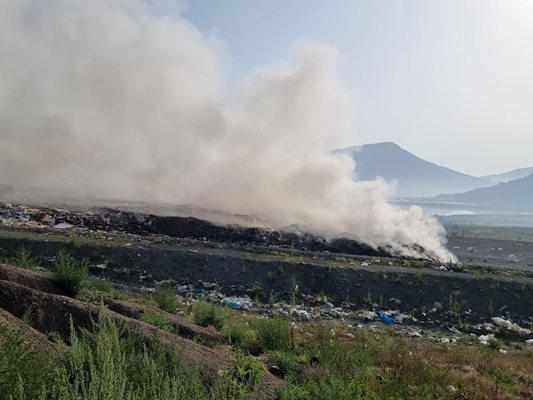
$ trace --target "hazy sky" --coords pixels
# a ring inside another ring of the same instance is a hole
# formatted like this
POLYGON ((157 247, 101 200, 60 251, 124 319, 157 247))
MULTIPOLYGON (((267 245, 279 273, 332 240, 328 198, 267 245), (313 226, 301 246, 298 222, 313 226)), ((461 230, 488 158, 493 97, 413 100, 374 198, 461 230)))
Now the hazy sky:
POLYGON ((188 0, 184 17, 222 43, 228 94, 254 67, 272 63, 284 57, 291 46, 300 39, 324 41, 337 48, 343 59, 342 78, 355 104, 354 144, 383 141, 392 141, 428 160, 468 173, 480 175, 533 165, 533 0, 388 0, 283 0, 188 0))

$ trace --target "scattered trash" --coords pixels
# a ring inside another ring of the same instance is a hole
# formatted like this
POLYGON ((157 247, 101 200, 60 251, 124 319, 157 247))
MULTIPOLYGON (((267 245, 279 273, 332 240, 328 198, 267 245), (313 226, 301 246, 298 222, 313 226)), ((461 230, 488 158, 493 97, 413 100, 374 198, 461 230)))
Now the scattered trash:
POLYGON ((446 388, 448 392, 452 393, 456 393, 458 390, 455 386, 451 385, 448 385, 446 388))
POLYGON ((228 297, 224 299, 224 304, 230 308, 236 310, 243 310, 248 311, 252 309, 253 305, 252 300, 248 297, 228 297))
POLYGON ((74 225, 68 223, 62 222, 63 223, 59 223, 53 226, 54 229, 69 229, 73 227, 74 225))
POLYGON ((516 324, 508 320, 504 319, 500 317, 493 317, 492 320, 495 325, 501 328, 518 333, 520 335, 527 335, 531 334, 531 330, 526 328, 523 328, 516 324))
POLYGON ((483 345, 488 345, 490 341, 494 340, 495 338, 493 334, 490 334, 486 335, 480 335, 478 338, 479 343, 483 345))
POLYGON ((392 318, 388 316, 382 312, 379 312, 378 315, 382 322, 386 324, 387 325, 392 325, 396 323, 396 321, 392 318))
POLYGON ((520 262, 520 260, 516 255, 512 254, 507 257, 507 261, 512 263, 516 263, 520 262))

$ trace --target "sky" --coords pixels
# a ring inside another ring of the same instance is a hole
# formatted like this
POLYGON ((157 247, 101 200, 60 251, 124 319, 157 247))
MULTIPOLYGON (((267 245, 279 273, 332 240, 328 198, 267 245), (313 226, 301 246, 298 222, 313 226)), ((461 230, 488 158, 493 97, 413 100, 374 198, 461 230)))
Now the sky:
POLYGON ((258 66, 272 64, 285 57, 294 44, 300 41, 318 41, 326 43, 337 49, 341 57, 340 79, 352 99, 354 111, 353 142, 346 145, 391 141, 427 160, 467 173, 480 176, 533 165, 533 22, 533 0, 388 0, 253 0, 189 0, 181 9, 182 15, 210 37, 220 50, 219 58, 224 66, 225 92, 229 95, 258 66))

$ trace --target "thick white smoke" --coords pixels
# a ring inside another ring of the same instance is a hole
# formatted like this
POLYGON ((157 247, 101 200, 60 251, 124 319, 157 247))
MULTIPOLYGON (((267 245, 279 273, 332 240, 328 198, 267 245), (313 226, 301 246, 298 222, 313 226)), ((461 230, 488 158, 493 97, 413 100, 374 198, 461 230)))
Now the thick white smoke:
MULTIPOLYGON (((220 84, 217 41, 204 35, 174 10, 162 12, 140 0, 1 0, 0 9, 0 182, 29 186, 77 188, 79 195, 89 193, 115 197, 194 204, 242 214, 266 214, 277 225, 299 224, 331 234, 346 234, 375 246, 391 245, 398 249, 417 243, 445 261, 451 257, 444 247, 443 230, 434 219, 423 216, 419 207, 403 212, 385 202, 386 186, 381 182, 354 182, 352 178, 354 166, 352 160, 331 155, 330 149, 347 142, 351 134, 351 105, 336 77, 336 52, 324 44, 302 43, 295 46, 286 62, 260 69, 254 73, 231 104, 223 101, 219 88, 220 84)), ((416 251, 402 250, 412 256, 416 251)))

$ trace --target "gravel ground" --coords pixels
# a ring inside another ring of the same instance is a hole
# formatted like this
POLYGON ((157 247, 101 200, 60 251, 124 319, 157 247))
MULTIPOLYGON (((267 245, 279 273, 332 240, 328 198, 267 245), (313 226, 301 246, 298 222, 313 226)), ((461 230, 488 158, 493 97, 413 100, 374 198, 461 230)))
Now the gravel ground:
POLYGON ((471 264, 480 265, 484 265, 497 268, 516 269, 533 272, 533 242, 526 242, 510 241, 487 239, 450 237, 448 240, 448 248, 454 252, 461 262, 471 264))

